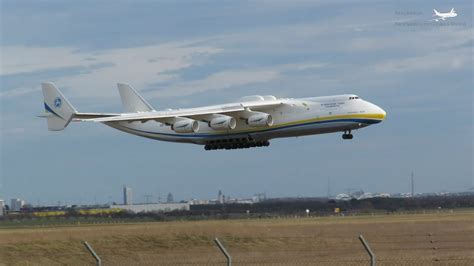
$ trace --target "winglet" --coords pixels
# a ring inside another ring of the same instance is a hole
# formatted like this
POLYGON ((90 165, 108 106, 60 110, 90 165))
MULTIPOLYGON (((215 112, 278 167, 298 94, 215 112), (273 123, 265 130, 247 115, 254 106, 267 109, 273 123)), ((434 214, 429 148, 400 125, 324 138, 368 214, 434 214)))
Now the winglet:
POLYGON ((118 83, 117 85, 121 98, 123 106, 126 112, 132 113, 137 112, 143 112, 154 111, 153 107, 142 97, 138 94, 138 92, 129 85, 127 84, 122 83, 118 83))

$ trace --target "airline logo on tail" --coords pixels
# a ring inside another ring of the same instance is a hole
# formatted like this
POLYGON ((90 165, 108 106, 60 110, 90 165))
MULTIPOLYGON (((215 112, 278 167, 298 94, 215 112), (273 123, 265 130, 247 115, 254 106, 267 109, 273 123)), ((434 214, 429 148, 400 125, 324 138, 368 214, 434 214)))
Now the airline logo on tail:
POLYGON ((57 97, 56 97, 54 101, 54 105, 56 108, 60 108, 60 107, 62 103, 61 98, 57 97))
POLYGON ((443 13, 438 11, 435 9, 433 9, 434 13, 433 17, 434 16, 438 17, 432 20, 437 21, 443 20, 444 21, 448 18, 452 18, 457 16, 457 14, 453 7, 450 11, 450 12, 443 13))

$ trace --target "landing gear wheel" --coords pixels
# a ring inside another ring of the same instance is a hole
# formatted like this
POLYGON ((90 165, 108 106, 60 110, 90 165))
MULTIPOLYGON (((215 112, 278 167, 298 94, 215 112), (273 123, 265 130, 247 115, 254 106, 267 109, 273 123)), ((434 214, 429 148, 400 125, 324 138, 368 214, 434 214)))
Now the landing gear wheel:
POLYGON ((353 134, 352 136, 350 129, 347 134, 347 131, 345 132, 344 133, 342 136, 343 139, 353 139, 353 134))
POLYGON ((252 140, 253 141, 245 140, 229 140, 231 141, 222 142, 214 143, 216 142, 211 142, 204 145, 204 148, 206 151, 211 150, 221 150, 223 149, 228 150, 241 149, 245 149, 253 147, 266 147, 270 145, 270 142, 267 140, 258 141, 252 140))

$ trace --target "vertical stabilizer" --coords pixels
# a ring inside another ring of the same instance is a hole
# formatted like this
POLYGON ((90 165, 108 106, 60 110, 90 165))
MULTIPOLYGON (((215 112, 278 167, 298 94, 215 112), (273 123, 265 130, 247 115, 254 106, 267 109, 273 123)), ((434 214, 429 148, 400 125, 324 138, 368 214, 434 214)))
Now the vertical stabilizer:
POLYGON ((131 113, 136 112, 143 112, 154 111, 153 107, 142 97, 138 94, 138 92, 129 85, 127 84, 122 83, 118 83, 117 85, 125 112, 131 113))
POLYGON ((48 129, 52 131, 56 131, 63 130, 70 122, 74 116, 77 112, 75 109, 56 86, 52 83, 46 82, 42 84, 42 88, 44 99, 44 107, 46 114, 43 116, 47 118, 48 129))

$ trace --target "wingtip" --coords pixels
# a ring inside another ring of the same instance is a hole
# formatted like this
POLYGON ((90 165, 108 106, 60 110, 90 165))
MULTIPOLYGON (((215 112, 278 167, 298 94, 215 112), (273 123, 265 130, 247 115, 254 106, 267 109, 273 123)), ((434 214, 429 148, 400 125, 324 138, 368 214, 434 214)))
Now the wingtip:
POLYGON ((117 87, 131 87, 128 83, 118 82, 117 85, 117 87))
POLYGON ((41 85, 43 87, 56 87, 56 86, 53 82, 45 81, 47 82, 42 82, 41 85))

